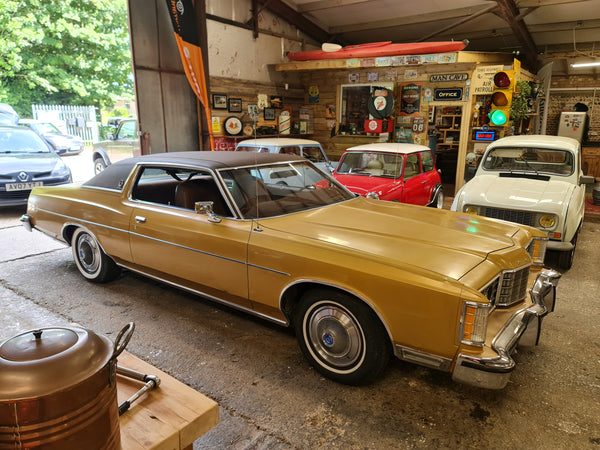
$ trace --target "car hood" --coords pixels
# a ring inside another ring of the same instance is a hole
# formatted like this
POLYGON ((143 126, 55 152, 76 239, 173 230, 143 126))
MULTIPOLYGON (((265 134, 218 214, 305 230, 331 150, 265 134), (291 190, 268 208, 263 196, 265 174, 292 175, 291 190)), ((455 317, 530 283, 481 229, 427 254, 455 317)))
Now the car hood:
POLYGON ((365 196, 368 192, 378 192, 390 190, 390 187, 394 185, 394 180, 392 179, 366 175, 345 175, 335 174, 334 177, 347 188, 352 192, 365 196))
POLYGON ((74 143, 82 143, 81 138, 75 136, 67 135, 52 133, 43 133, 43 137, 55 144, 60 145, 64 145, 68 146, 74 143))
POLYGON ((310 211, 281 217, 259 220, 262 227, 324 242, 334 246, 346 247, 354 252, 362 252, 387 265, 398 267, 415 266, 457 279, 486 259, 489 253, 515 246, 515 242, 512 238, 519 229, 519 225, 506 223, 449 211, 358 197, 349 201, 310 211))
POLYGON ((572 194, 574 187, 573 183, 552 179, 548 181, 528 178, 507 178, 494 175, 479 175, 467 183, 463 189, 461 200, 462 204, 484 205, 510 209, 524 209, 538 211, 560 213, 567 200, 572 194))
POLYGON ((53 152, 49 152, 45 153, 34 153, 0 154, 0 173, 7 174, 23 171, 28 172, 41 172, 53 170, 57 163, 62 160, 53 152))

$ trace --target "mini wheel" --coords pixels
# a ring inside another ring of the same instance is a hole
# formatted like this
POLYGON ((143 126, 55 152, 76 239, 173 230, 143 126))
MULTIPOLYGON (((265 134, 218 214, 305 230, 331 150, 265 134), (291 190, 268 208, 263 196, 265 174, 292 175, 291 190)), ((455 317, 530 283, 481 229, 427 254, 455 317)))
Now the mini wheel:
POLYGON ((430 206, 431 206, 438 209, 443 209, 444 203, 444 197, 443 190, 441 189, 440 188, 432 201, 430 206))
POLYGON ((82 228, 78 228, 74 233, 71 244, 74 258, 77 267, 81 274, 87 279, 91 281, 101 283, 110 281, 118 277, 120 273, 120 269, 112 259, 106 255, 98 243, 95 237, 82 228))
POLYGON ((357 299, 342 292, 328 289, 316 289, 303 294, 294 314, 294 324, 297 338, 304 355, 321 374, 336 381, 346 384, 355 385, 367 383, 374 380, 385 368, 392 352, 389 338, 378 317, 368 306, 357 299))

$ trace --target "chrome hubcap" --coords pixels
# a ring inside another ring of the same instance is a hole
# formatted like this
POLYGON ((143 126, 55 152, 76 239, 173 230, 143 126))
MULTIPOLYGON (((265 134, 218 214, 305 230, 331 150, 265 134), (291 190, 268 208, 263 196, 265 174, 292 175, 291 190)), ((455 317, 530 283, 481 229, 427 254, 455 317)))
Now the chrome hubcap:
POLYGON ((77 248, 78 258, 81 265, 84 270, 89 273, 93 273, 98 270, 100 262, 100 250, 94 239, 86 234, 79 237, 77 248))
POLYGON ((317 306, 309 317, 306 325, 311 344, 318 357, 332 367, 343 368, 354 365, 361 357, 364 349, 362 331, 353 316, 343 309, 329 304, 325 306, 317 306))

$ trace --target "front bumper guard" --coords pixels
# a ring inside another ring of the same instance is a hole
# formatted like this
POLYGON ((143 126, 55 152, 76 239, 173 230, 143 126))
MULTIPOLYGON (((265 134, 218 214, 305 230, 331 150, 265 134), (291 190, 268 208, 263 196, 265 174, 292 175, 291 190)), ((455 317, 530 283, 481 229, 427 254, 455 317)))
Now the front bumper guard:
POLYGON ((543 271, 539 274, 530 290, 532 305, 515 313, 494 339, 492 343, 492 348, 498 355, 494 357, 478 357, 462 353, 458 355, 452 377, 455 381, 490 389, 501 389, 505 387, 515 366, 515 362, 510 355, 518 345, 525 346, 533 346, 538 344, 540 335, 542 318, 554 310, 556 299, 556 287, 561 276, 559 272, 550 269, 543 271))

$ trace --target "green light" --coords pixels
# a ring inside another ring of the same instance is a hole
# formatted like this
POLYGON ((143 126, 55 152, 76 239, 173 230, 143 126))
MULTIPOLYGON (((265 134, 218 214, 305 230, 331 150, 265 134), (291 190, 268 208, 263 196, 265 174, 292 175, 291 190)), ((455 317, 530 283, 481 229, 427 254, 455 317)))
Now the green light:
POLYGON ((503 111, 499 110, 494 110, 490 112, 489 116, 490 120, 493 125, 500 126, 506 124, 507 120, 507 118, 503 111))
POLYGON ((467 232, 471 233, 475 233, 477 232, 477 228, 474 226, 468 226, 466 229, 467 232))

